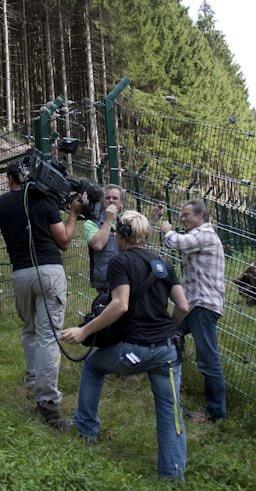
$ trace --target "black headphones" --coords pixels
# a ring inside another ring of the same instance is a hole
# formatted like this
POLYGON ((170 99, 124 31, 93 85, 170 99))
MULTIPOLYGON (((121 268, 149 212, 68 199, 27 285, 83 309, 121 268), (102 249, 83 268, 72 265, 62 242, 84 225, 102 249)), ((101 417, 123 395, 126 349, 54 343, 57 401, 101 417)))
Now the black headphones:
POLYGON ((127 224, 122 223, 122 222, 120 218, 118 218, 117 221, 116 228, 116 232, 122 237, 120 238, 128 239, 130 236, 132 232, 132 228, 130 224, 126 223, 127 224))

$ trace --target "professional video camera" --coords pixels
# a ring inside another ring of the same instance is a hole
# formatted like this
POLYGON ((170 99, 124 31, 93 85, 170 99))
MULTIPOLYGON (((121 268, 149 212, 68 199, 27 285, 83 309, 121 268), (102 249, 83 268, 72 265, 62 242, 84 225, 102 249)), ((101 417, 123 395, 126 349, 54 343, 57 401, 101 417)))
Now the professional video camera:
MULTIPOLYGON (((78 178, 68 175, 66 167, 61 162, 46 161, 42 159, 42 155, 40 151, 34 148, 26 151, 23 158, 18 161, 19 169, 19 181, 24 185, 30 182, 30 189, 34 190, 45 195, 50 195, 56 198, 61 209, 68 209, 69 204, 75 199, 77 195, 87 192, 87 201, 83 205, 82 215, 86 219, 93 215, 98 218, 100 212, 103 199, 103 188, 95 182, 86 178, 78 178)), ((62 142, 69 139, 63 139, 61 144, 67 149, 61 150, 69 154, 68 148, 65 144, 69 145, 70 142, 62 142)))

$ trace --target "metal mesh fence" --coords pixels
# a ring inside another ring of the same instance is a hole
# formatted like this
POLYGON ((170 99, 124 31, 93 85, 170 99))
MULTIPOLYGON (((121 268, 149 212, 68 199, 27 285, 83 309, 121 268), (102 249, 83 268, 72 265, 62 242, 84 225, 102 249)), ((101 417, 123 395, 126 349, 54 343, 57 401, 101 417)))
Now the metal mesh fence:
MULTIPOLYGON (((256 396, 255 380, 256 362, 255 356, 256 306, 256 265, 255 261, 256 243, 255 161, 256 151, 255 133, 218 127, 159 113, 133 110, 119 107, 115 110, 118 123, 118 145, 121 150, 119 162, 123 185, 136 199, 140 210, 147 214, 151 203, 161 202, 165 204, 167 217, 175 229, 181 229, 179 206, 186 200, 199 197, 205 200, 210 211, 213 224, 223 243, 226 259, 225 287, 226 291, 224 315, 219 322, 219 340, 221 357, 223 362, 227 383, 234 388, 253 397, 256 396), (250 272, 235 284, 234 280, 248 267, 250 272)), ((163 246, 160 233, 155 231, 152 246, 166 256, 169 256, 179 271, 180 265, 179 253, 167 251, 163 246)))
MULTIPOLYGON (((255 265, 237 285, 234 280, 255 261, 256 239, 255 167, 256 147, 255 133, 248 131, 243 131, 198 122, 173 110, 165 113, 134 109, 130 105, 115 104, 115 127, 117 138, 118 172, 122 186, 126 191, 126 208, 135 208, 148 215, 152 206, 160 201, 165 205, 166 216, 172 223, 174 228, 181 229, 179 208, 185 200, 197 197, 205 199, 211 214, 213 224, 224 245, 226 260, 226 271, 225 275, 226 293, 224 314, 219 323, 219 345, 227 383, 231 387, 252 398, 256 398, 255 376, 256 370, 255 347, 256 315, 256 274, 255 265)), ((63 255, 69 290, 66 325, 76 325, 84 312, 88 311, 91 299, 96 293, 89 288, 89 262, 86 245, 83 240, 83 221, 77 225, 76 237, 72 241, 71 247, 63 255)), ((77 107, 70 125, 73 136, 81 140, 79 151, 73 160, 73 171, 76 176, 96 177, 104 185, 110 178, 103 105, 98 105, 96 115, 100 154, 100 159, 94 169, 91 165, 89 137, 87 133, 89 107, 77 107)), ((10 277, 10 266, 2 238, 0 244, 0 295, 1 313, 15 313, 10 277)), ((171 259, 181 277, 181 259, 179 253, 164 248, 160 231, 157 225, 149 241, 148 247, 171 259)), ((6 189, 5 175, 1 174, 1 192, 6 189)), ((64 124, 61 118, 58 122, 58 131, 63 132, 64 124)), ((13 146, 16 150, 16 135, 13 146)), ((7 158, 5 152, 0 159, 7 158)))
POLYGON ((1 170, 1 163, 6 160, 11 159, 15 156, 24 153, 30 145, 30 136, 26 135, 24 126, 20 125, 16 125, 12 131, 8 131, 5 127, 0 125, 0 172, 1 170))

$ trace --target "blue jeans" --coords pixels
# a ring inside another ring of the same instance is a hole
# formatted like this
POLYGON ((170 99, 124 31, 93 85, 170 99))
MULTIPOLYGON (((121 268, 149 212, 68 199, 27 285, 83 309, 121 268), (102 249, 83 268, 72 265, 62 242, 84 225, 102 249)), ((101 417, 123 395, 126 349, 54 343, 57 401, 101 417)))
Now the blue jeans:
POLYGON ((154 347, 154 345, 147 347, 121 342, 116 345, 96 350, 85 359, 82 372, 77 409, 74 416, 74 424, 82 436, 98 436, 100 428, 100 422, 97 412, 106 373, 107 374, 133 375, 147 371, 154 397, 156 413, 158 448, 158 472, 160 476, 174 480, 178 479, 183 480, 183 475, 186 463, 186 438, 180 405, 180 364, 177 360, 177 352, 174 345, 169 345, 154 347), (170 381, 169 370, 172 366, 182 433, 177 432, 174 415, 174 396, 170 381), (132 353, 140 360, 134 364, 125 355, 132 353))
POLYGON ((191 332, 195 343, 196 353, 196 360, 198 371, 205 377, 205 394, 206 408, 205 413, 213 419, 226 418, 226 409, 225 388, 223 372, 218 350, 217 333, 217 322, 220 315, 215 312, 202 307, 195 307, 186 317, 179 327, 186 333, 191 332))

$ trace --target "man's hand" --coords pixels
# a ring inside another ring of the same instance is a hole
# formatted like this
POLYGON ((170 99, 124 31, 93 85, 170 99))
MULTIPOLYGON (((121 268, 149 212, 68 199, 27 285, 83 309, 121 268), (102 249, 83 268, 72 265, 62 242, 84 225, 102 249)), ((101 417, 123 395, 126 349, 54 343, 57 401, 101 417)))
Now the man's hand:
POLYGON ((73 328, 68 328, 63 331, 60 339, 70 344, 78 344, 85 340, 85 333, 83 328, 75 327, 73 328))
POLYGON ((73 236, 75 229, 75 225, 77 221, 79 215, 82 211, 83 206, 81 200, 83 195, 78 194, 71 204, 70 208, 70 212, 66 224, 61 221, 57 223, 49 225, 49 229, 57 246, 62 250, 66 250, 73 236))
POLYGON ((163 215, 164 209, 163 205, 159 204, 157 206, 153 208, 151 212, 151 216, 149 221, 151 225, 154 225, 161 217, 163 215))
POLYGON ((110 204, 105 210, 105 219, 106 221, 115 222, 117 217, 118 211, 117 207, 113 204, 110 204))
POLYGON ((86 192, 85 191, 82 195, 80 194, 77 195, 77 196, 72 202, 70 206, 70 211, 74 213, 76 215, 80 215, 78 214, 82 213, 83 208, 83 204, 87 202, 88 201, 86 192))
POLYGON ((113 222, 115 222, 117 217, 118 211, 117 207, 113 204, 111 204, 105 209, 104 214, 104 221, 102 225, 98 230, 91 238, 89 242, 90 247, 95 251, 100 252, 104 247, 106 245, 110 235, 111 229, 113 222))
POLYGON ((161 231, 165 234, 170 231, 172 230, 172 228, 171 224, 167 221, 166 221, 162 223, 160 227, 161 231))

